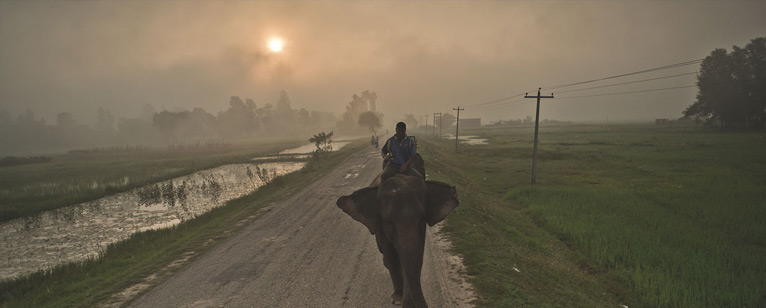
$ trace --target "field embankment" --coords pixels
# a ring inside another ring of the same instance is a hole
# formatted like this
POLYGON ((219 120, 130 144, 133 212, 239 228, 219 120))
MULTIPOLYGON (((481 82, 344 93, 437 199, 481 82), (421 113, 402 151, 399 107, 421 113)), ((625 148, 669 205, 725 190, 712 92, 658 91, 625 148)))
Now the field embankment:
POLYGON ((631 307, 758 307, 766 304, 766 292, 763 287, 766 276, 766 230, 762 220, 766 215, 766 204, 763 200, 766 190, 766 134, 759 132, 724 132, 700 130, 693 127, 626 125, 570 125, 541 127, 536 185, 531 185, 533 127, 526 126, 485 127, 460 133, 488 138, 489 145, 461 145, 456 155, 454 140, 433 141, 421 136, 419 148, 427 163, 427 171, 432 179, 454 183, 461 194, 461 206, 451 215, 444 229, 450 233, 457 252, 462 254, 480 298, 480 307, 615 307, 622 304, 631 307))

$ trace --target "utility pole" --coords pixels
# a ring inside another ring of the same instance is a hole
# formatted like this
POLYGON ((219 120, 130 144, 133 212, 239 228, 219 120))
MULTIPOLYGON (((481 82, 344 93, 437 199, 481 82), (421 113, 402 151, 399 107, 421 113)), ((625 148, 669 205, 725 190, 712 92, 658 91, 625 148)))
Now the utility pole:
POLYGON ((464 110, 464 108, 460 108, 460 106, 456 107, 458 108, 453 108, 453 110, 457 110, 456 130, 456 132, 455 136, 456 136, 455 151, 457 154, 458 150, 458 146, 459 124, 459 114, 461 110, 464 110))
POLYGON ((442 113, 439 113, 440 130, 440 133, 439 138, 441 137, 442 133, 442 113))
POLYGON ((428 115, 424 115, 425 121, 426 125, 425 123, 424 135, 428 136, 427 135, 427 129, 428 123, 427 125, 428 115))
POLYGON ((524 98, 536 98, 537 100, 536 114, 535 123, 534 148, 533 152, 532 181, 532 185, 534 185, 536 181, 536 166, 537 156, 538 134, 539 119, 540 107, 540 98, 554 98, 553 93, 549 96, 541 96, 540 94, 541 88, 538 88, 537 96, 529 96, 527 92, 524 98))

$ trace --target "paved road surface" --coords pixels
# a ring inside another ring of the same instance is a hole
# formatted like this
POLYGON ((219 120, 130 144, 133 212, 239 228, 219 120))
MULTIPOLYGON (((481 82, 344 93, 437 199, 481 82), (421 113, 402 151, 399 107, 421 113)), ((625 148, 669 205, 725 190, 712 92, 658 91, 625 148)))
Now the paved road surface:
MULTIPOLYGON (((393 291, 389 277, 376 246, 374 238, 362 224, 351 219, 335 205, 337 198, 369 184, 381 170, 381 160, 377 150, 366 148, 346 159, 340 166, 306 187, 284 202, 273 204, 270 212, 248 226, 239 234, 217 246, 135 301, 131 307, 396 307, 390 304, 390 296, 393 291)), ((423 269, 422 281, 426 299, 431 307, 467 307, 466 300, 449 273, 448 259, 454 260, 434 241, 433 232, 429 232, 423 269)))

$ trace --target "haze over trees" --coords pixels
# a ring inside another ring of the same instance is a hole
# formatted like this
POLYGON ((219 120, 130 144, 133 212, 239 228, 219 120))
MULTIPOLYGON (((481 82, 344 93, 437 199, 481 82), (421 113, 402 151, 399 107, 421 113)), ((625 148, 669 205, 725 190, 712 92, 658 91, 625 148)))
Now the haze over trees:
POLYGON ((359 126, 366 128, 376 136, 376 129, 382 127, 382 119, 383 115, 382 114, 370 111, 361 113, 358 120, 359 126))
MULTIPOLYGON (((230 96, 228 108, 214 115, 201 108, 191 110, 171 111, 164 110, 159 112, 149 104, 144 105, 140 116, 135 118, 117 118, 107 108, 98 108, 95 113, 94 125, 90 126, 81 123, 73 113, 61 112, 56 117, 55 124, 49 126, 43 118, 38 118, 31 109, 14 117, 4 109, 0 109, 0 155, 12 155, 108 146, 166 144, 193 143, 206 143, 267 137, 301 137, 310 136, 318 131, 331 130, 338 122, 337 116, 329 112, 293 109, 287 92, 282 91, 276 102, 276 107, 269 102, 259 106, 251 99, 243 99, 238 96, 230 96)), ((369 92, 365 92, 367 102, 372 96, 369 92)), ((374 109, 374 98, 371 103, 374 109)))
MULTIPOLYGON (((377 112, 376 107, 377 93, 364 90, 361 95, 353 94, 351 101, 347 104, 346 109, 340 120, 336 125, 338 133, 353 135, 366 133, 365 130, 368 130, 367 124, 360 124, 360 117, 363 113, 370 112, 378 117, 379 121, 382 123, 383 114, 377 112)), ((369 119, 365 119, 367 122, 369 119)))
POLYGON ((724 129, 744 128, 751 129, 757 129, 762 127, 766 118, 766 37, 760 37, 753 40, 743 48, 734 45, 730 53, 725 49, 715 49, 703 60, 698 76, 698 89, 697 100, 683 112, 684 117, 699 119, 705 121, 707 125, 724 129))

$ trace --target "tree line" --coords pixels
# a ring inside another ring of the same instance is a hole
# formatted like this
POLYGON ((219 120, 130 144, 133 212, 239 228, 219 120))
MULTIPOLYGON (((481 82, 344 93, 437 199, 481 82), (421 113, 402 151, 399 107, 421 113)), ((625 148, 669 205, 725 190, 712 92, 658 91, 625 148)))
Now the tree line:
POLYGON ((704 121, 707 125, 722 129, 758 129, 762 128, 766 119, 766 37, 755 38, 743 48, 734 45, 731 52, 721 48, 713 50, 702 62, 697 79, 698 93, 695 102, 689 106, 683 113, 684 117, 704 121))
POLYGON ((30 109, 15 117, 0 107, 0 155, 21 154, 105 146, 126 145, 178 144, 197 142, 211 142, 225 140, 246 140, 265 137, 307 137, 321 131, 334 130, 346 134, 362 134, 367 130, 366 123, 360 124, 359 117, 362 113, 372 111, 381 122, 383 115, 375 110, 376 92, 364 91, 361 96, 354 94, 341 118, 330 112, 320 111, 310 111, 304 108, 294 109, 287 93, 282 90, 275 104, 267 103, 259 106, 251 99, 243 99, 238 96, 230 96, 228 108, 214 115, 201 108, 179 111, 158 111, 147 103, 142 108, 141 116, 133 118, 117 118, 107 108, 98 108, 95 123, 89 126, 78 122, 73 114, 64 111, 57 115, 53 124, 47 124, 44 118, 38 118, 30 109))

